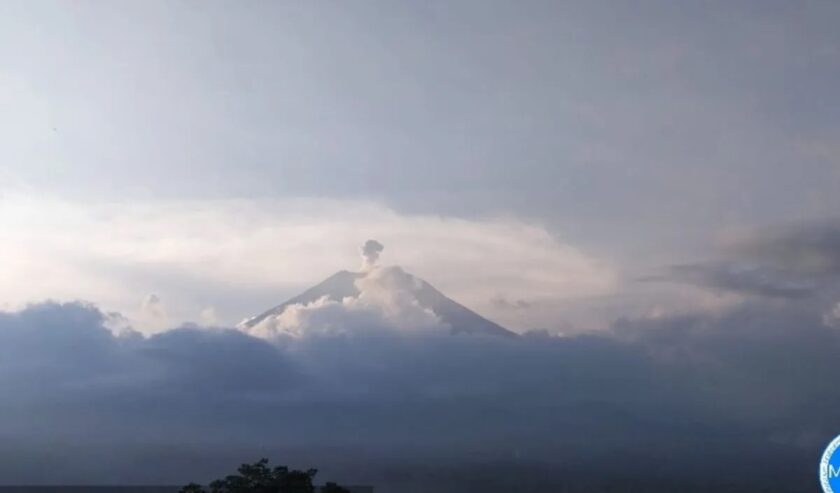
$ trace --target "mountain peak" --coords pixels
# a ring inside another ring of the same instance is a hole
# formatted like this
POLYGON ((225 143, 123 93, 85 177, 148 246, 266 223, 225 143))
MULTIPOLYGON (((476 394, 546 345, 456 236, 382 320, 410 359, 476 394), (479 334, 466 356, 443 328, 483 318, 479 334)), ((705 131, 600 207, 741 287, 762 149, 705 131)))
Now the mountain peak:
POLYGON ((499 336, 516 336, 513 332, 483 317, 444 295, 430 284, 396 266, 379 267, 375 265, 383 245, 370 239, 362 248, 363 270, 359 272, 339 271, 295 297, 239 324, 241 330, 260 336, 284 335, 295 336, 308 332, 341 331, 379 327, 391 327, 398 330, 442 328, 454 334, 462 333, 485 334, 499 336))

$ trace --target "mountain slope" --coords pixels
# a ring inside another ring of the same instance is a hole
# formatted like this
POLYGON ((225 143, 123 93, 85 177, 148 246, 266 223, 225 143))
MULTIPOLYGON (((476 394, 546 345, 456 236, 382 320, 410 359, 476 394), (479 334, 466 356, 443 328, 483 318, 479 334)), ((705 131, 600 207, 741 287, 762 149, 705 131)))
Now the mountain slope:
POLYGON ((322 282, 291 299, 258 315, 245 320, 238 326, 244 330, 251 329, 267 319, 281 315, 287 307, 294 305, 307 305, 326 297, 330 301, 340 302, 346 298, 358 298, 362 293, 359 286, 371 282, 376 282, 377 274, 387 272, 398 277, 401 281, 396 289, 392 284, 380 286, 377 288, 400 292, 393 295, 408 295, 423 309, 431 310, 442 322, 450 327, 452 333, 473 333, 512 337, 516 334, 468 309, 462 305, 447 297, 427 282, 403 271, 400 267, 384 267, 365 272, 339 271, 322 282))

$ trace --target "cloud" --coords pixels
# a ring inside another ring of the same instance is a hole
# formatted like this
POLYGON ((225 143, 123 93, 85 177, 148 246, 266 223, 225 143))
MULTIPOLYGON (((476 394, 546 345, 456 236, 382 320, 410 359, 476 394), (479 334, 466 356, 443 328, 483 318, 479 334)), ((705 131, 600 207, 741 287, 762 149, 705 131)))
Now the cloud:
POLYGON ((530 308, 533 304, 525 300, 519 299, 513 301, 509 300, 501 295, 497 295, 491 299, 491 303, 501 309, 510 310, 518 310, 530 308))
POLYGON ((827 326, 828 325, 836 328, 840 328, 840 301, 836 303, 828 309, 824 316, 824 320, 827 326))
POLYGON ((146 296, 141 303, 140 319, 137 321, 144 326, 153 328, 159 330, 167 327, 170 322, 164 304, 158 295, 153 293, 146 296))
POLYGON ((701 263, 676 265, 668 268, 666 275, 646 278, 646 280, 664 280, 682 282, 702 286, 761 296, 795 299, 808 298, 816 292, 816 286, 786 279, 785 276, 766 268, 726 262, 705 262, 701 263))
POLYGON ((825 276, 840 276, 840 220, 802 222, 798 224, 749 232, 731 239, 726 249, 739 258, 755 259, 763 264, 772 265, 785 272, 806 276, 820 277, 825 276))
POLYGON ((268 317, 246 331, 250 334, 269 339, 285 336, 298 338, 320 334, 351 334, 372 329, 393 329, 401 331, 431 330, 435 331, 449 329, 431 309, 422 307, 414 292, 417 280, 398 267, 373 268, 364 276, 357 279, 355 285, 359 295, 345 297, 340 300, 331 300, 326 295, 313 302, 290 304, 279 314, 268 317))
POLYGON ((199 321, 202 326, 219 326, 219 320, 218 316, 214 307, 210 306, 202 310, 199 317, 199 321))
POLYGON ((668 267, 663 274, 642 278, 647 281, 668 281, 684 283, 753 296, 795 300, 825 297, 832 301, 840 286, 840 222, 834 221, 800 223, 790 226, 743 232, 731 237, 725 242, 717 259, 668 267))
POLYGON ((675 482, 670 490, 699 491, 762 481, 745 472, 766 468, 776 473, 766 481, 767 491, 792 491, 811 480, 815 456, 840 426, 835 410, 840 404, 833 381, 840 334, 817 314, 800 306, 747 303, 725 313, 620 320, 607 334, 558 337, 545 334, 513 339, 449 334, 445 331, 402 331, 390 326, 382 310, 367 313, 360 307, 320 303, 298 307, 301 324, 317 318, 347 320, 347 330, 303 332, 301 337, 263 340, 238 331, 184 327, 149 336, 130 331, 117 336, 106 328, 108 317, 91 305, 49 303, 0 314, 0 458, 0 474, 10 482, 179 482, 207 479, 248 458, 264 455, 320 466, 335 479, 374 482, 385 491, 394 486, 393 471, 415 471, 395 482, 427 490, 444 476, 454 478, 440 487, 465 488, 463 481, 492 474, 481 464, 510 464, 510 473, 528 475, 538 466, 544 481, 562 480, 566 485, 650 480, 650 470, 658 470, 658 480, 675 482), (78 451, 57 457, 45 451, 74 448, 78 451))
POLYGON ((0 257, 16 259, 6 267, 0 281, 0 298, 15 308, 37 299, 90 300, 110 311, 118 311, 143 331, 161 330, 161 325, 145 320, 137 301, 152 292, 164 301, 171 324, 197 320, 206 306, 214 306, 219 323, 230 325, 292 297, 336 271, 358 267, 358 246, 371 236, 389 247, 389 261, 424 279, 460 303, 513 329, 550 325, 561 310, 568 317, 572 301, 609 294, 619 279, 614 267, 548 233, 544 227, 511 217, 464 219, 416 214, 400 214, 380 204, 360 201, 314 200, 245 200, 96 203, 7 197, 0 199, 0 257), (502 310, 488 300, 499 293, 520 299, 566 302, 565 307, 539 312, 502 310))

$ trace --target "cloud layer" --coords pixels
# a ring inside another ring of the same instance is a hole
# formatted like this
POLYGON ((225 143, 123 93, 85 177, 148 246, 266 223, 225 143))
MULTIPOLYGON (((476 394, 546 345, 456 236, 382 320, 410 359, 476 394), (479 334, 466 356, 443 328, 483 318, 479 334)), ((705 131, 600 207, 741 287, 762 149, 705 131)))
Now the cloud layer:
POLYGON ((114 317, 84 304, 44 304, 0 314, 0 432, 0 475, 10 482, 164 482, 203 479, 252 456, 267 454, 280 460, 311 462, 341 480, 375 482, 386 491, 397 482, 427 488, 436 481, 463 486, 458 481, 492 475, 489 464, 510 464, 511 471, 565 484, 654 480, 687 488, 755 481, 754 468, 773 467, 767 491, 806 491, 819 450, 840 426, 836 411, 840 403, 833 380, 840 333, 808 310, 751 303, 722 314, 619 321, 607 334, 556 338, 538 332, 514 339, 424 331, 404 332, 372 322, 362 330, 307 332, 303 337, 274 339, 273 343, 232 330, 183 327, 147 337, 128 330, 116 335, 107 327, 114 317), (399 476, 410 469, 415 476, 399 476))
POLYGON ((729 237, 718 250, 718 256, 709 260, 670 266, 663 273, 645 278, 648 281, 667 281, 695 286, 703 290, 724 294, 737 304, 746 301, 771 302, 784 305, 795 304, 821 314, 829 325, 835 324, 837 309, 840 298, 840 222, 835 220, 805 222, 771 228, 748 230, 729 237))

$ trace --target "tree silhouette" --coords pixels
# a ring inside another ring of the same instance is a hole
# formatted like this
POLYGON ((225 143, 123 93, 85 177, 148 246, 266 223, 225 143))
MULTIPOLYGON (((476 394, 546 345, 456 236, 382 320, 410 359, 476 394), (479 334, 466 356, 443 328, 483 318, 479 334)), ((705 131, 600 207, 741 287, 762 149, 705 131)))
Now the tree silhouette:
MULTIPOLYGON (((210 493, 314 493, 313 480, 317 472, 316 468, 304 471, 292 470, 284 466, 269 467, 267 459, 264 458, 253 464, 244 464, 238 468, 238 474, 230 475, 210 483, 210 493)), ((179 493, 208 493, 202 486, 195 483, 190 483, 182 488, 179 493)), ((334 483, 328 483, 321 491, 325 493, 348 493, 350 492, 334 483)))
POLYGON ((189 484, 185 486, 179 490, 179 493, 204 493, 204 489, 199 485, 195 483, 189 483, 189 484))
POLYGON ((350 493, 350 491, 340 486, 333 482, 328 482, 321 488, 320 493, 350 493))

